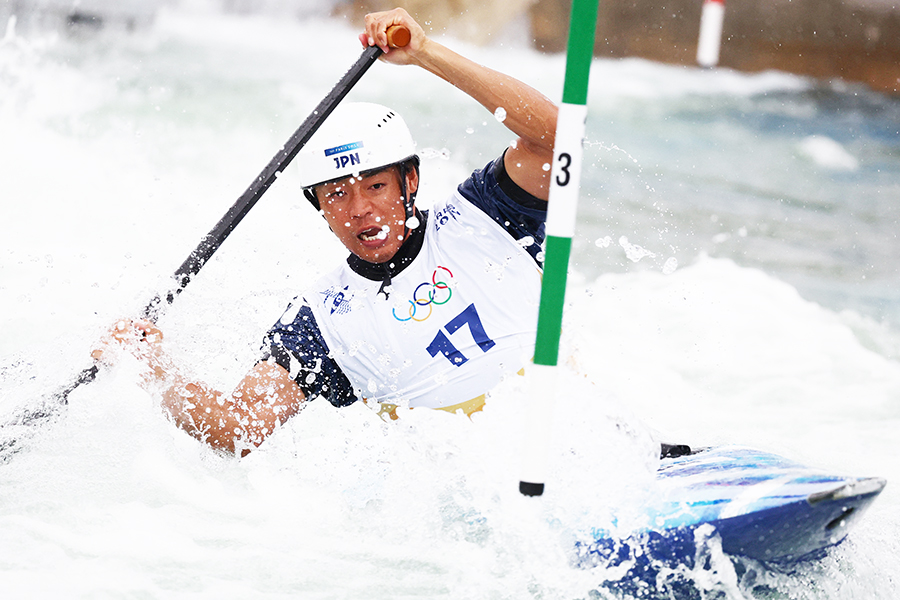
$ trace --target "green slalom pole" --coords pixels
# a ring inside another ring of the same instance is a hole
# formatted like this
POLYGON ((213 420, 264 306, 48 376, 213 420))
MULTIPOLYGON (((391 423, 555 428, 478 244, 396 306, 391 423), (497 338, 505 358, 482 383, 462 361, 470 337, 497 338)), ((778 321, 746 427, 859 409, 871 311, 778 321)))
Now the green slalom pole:
POLYGON ((523 454, 523 469, 519 487, 521 494, 537 497, 543 493, 547 467, 548 444, 553 404, 556 392, 557 367, 568 266, 575 225, 583 154, 589 73, 592 59, 599 0, 572 0, 564 89, 557 124, 546 227, 544 270, 537 328, 534 364, 530 372, 523 454))

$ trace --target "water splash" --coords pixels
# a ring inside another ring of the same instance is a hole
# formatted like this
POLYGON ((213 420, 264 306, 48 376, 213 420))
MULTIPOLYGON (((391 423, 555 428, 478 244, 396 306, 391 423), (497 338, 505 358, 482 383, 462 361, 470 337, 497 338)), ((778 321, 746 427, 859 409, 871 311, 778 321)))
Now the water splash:
POLYGON ((636 263, 647 257, 652 258, 656 256, 653 252, 649 251, 638 245, 629 243, 628 238, 624 236, 619 238, 619 244, 625 252, 628 259, 636 263))

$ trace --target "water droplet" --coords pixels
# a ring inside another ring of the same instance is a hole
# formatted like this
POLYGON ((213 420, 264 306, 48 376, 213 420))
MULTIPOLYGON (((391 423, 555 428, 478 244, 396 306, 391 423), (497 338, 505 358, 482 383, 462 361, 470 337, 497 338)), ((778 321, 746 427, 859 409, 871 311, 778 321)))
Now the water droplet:
POLYGON ((677 270, 678 266, 678 262, 675 257, 671 257, 666 260, 662 269, 663 274, 667 275, 671 275, 677 270))

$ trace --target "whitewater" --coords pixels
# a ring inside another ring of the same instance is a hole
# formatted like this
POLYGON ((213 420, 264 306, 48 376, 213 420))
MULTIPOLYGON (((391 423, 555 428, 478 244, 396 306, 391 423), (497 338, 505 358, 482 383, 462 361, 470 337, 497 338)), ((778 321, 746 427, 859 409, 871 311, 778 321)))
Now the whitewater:
MULTIPOLYGON (((700 446, 734 443, 759 448, 838 474, 885 477, 889 485, 843 543, 815 562, 786 570, 747 561, 713 561, 684 574, 700 598, 889 599, 900 597, 900 462, 897 455, 900 399, 900 101, 848 83, 820 82, 777 72, 751 74, 668 66, 637 60, 596 59, 592 65, 584 171, 562 339, 562 393, 554 409, 547 494, 539 500, 521 498, 517 490, 523 378, 506 380, 473 419, 425 410, 403 411, 397 422, 385 422, 361 403, 340 410, 315 401, 244 460, 217 454, 176 429, 137 383, 139 366, 125 359, 70 395, 68 405, 37 425, 13 427, 20 450, 0 465, 0 595, 5 598, 616 598, 620 569, 572 569, 572 544, 592 528, 624 528, 653 489, 654 439, 700 446)), ((244 16, 169 7, 148 30, 60 32, 5 30, 0 46, 0 423, 35 406, 91 364, 90 351, 115 319, 137 315, 359 55, 356 26, 337 19, 244 16)), ((219 389, 230 390, 258 357, 262 337, 294 295, 344 259, 345 252, 304 198, 289 168, 159 321, 169 351, 186 370, 219 389)), ((422 154, 421 202, 426 206, 501 152, 512 136, 495 117, 446 84, 421 71, 378 63, 349 96, 395 107, 408 122, 422 154)), ((516 76, 558 101, 561 95, 565 56, 539 54, 514 37, 478 48, 439 32, 442 42, 486 65, 516 76)))

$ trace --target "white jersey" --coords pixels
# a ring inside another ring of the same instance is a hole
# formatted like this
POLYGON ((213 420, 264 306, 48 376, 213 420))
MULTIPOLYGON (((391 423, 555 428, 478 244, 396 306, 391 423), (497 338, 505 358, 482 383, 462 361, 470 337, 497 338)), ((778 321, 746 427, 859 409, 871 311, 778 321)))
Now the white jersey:
POLYGON ((383 283, 364 278, 346 265, 319 281, 314 291, 305 295, 332 356, 362 399, 405 406, 441 408, 463 403, 485 394, 507 375, 518 372, 533 355, 541 273, 533 258, 495 221, 458 193, 431 209, 421 251, 409 265, 392 279, 388 298, 378 293, 383 283))

